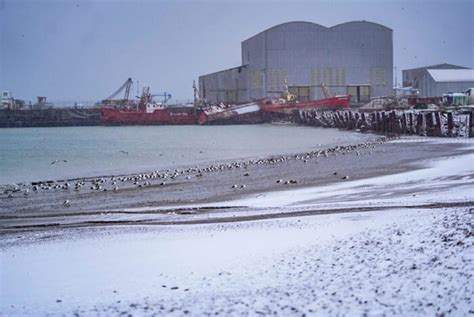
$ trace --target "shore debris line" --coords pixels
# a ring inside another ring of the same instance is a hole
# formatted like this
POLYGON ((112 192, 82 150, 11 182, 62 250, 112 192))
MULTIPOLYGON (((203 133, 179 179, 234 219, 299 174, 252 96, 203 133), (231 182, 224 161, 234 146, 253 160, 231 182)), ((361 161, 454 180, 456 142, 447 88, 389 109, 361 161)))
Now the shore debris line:
MULTIPOLYGON (((349 110, 328 111, 322 110, 300 110, 294 112, 290 115, 285 116, 287 120, 300 124, 320 127, 337 128, 350 130, 369 131, 390 135, 399 135, 403 134, 442 137, 474 137, 474 112, 417 111, 410 110, 406 111, 395 110, 389 111, 377 111, 368 113, 349 110)), ((281 120, 281 116, 275 119, 281 120)))

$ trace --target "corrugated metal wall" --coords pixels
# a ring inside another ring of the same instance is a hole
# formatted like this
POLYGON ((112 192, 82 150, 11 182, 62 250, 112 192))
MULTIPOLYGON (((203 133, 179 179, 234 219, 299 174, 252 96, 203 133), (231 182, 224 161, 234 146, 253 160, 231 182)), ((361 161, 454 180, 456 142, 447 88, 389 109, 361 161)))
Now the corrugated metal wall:
POLYGON ((241 46, 242 56, 242 65, 248 65, 248 101, 261 98, 265 93, 265 84, 264 80, 265 76, 266 61, 265 48, 265 39, 266 33, 262 32, 254 36, 247 40, 242 42, 241 46))
POLYGON ((432 89, 431 90, 431 96, 441 96, 446 93, 451 92, 457 93, 464 92, 468 89, 470 88, 474 88, 474 82, 437 82, 439 83, 434 83, 434 85, 432 89))
POLYGON ((474 82, 437 82, 431 77, 426 70, 425 73, 422 77, 420 81, 419 89, 420 91, 419 95, 423 97, 437 97, 450 92, 458 93, 460 92, 464 92, 468 89, 474 87, 474 82))
MULTIPOLYGON (((329 28, 317 24, 306 22, 290 22, 273 27, 242 42, 242 63, 248 67, 247 76, 247 101, 270 96, 278 96, 285 87, 285 81, 290 86, 309 86, 311 99, 322 99, 321 83, 325 83, 334 94, 347 94, 347 85, 370 85, 371 96, 381 96, 393 94, 393 51, 392 30, 381 25, 368 22, 351 22, 342 24, 329 28)), ((220 90, 221 84, 217 79, 206 79, 206 86, 210 85, 215 90, 220 90)), ((203 76, 208 77, 232 76, 232 72, 226 71, 203 76)), ((208 95, 208 100, 213 101, 222 96, 208 95)))
POLYGON ((413 86, 414 88, 418 88, 421 80, 425 73, 429 69, 467 69, 467 67, 460 66, 444 63, 446 64, 441 64, 428 66, 412 69, 402 70, 403 86, 413 86))
POLYGON ((238 67, 199 77, 199 89, 201 94, 201 98, 203 98, 210 102, 241 103, 245 102, 249 99, 247 90, 248 74, 248 69, 244 66, 238 67))

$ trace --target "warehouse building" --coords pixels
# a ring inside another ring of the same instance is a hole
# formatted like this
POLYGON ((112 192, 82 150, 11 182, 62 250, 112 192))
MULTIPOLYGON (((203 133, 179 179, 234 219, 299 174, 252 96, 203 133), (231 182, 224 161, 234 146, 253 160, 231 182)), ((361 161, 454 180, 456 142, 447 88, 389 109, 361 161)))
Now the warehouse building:
POLYGON ((324 98, 320 84, 325 84, 333 94, 351 94, 353 103, 366 103, 371 97, 393 95, 393 42, 391 29, 379 24, 363 21, 355 21, 337 25, 329 28, 311 22, 289 22, 272 27, 246 40, 241 43, 242 65, 237 67, 198 77, 201 97, 209 102, 242 103, 265 98, 278 98, 288 85, 289 92, 296 95, 300 101, 319 99, 324 98))
POLYGON ((402 70, 403 87, 419 88, 419 84, 421 79, 425 74, 428 69, 468 69, 467 67, 459 66, 446 63, 441 64, 433 65, 422 67, 412 69, 402 70))
POLYGON ((448 64, 441 64, 437 65, 434 65, 412 69, 402 70, 403 84, 406 88, 409 86, 418 89, 420 97, 434 97, 441 96, 449 92, 463 92, 470 88, 474 88, 474 70, 465 67, 448 64))
POLYGON ((469 88, 474 88, 474 69, 428 69, 421 79, 419 88, 420 96, 433 97, 442 95, 451 92, 457 93, 460 92, 464 92, 469 88))

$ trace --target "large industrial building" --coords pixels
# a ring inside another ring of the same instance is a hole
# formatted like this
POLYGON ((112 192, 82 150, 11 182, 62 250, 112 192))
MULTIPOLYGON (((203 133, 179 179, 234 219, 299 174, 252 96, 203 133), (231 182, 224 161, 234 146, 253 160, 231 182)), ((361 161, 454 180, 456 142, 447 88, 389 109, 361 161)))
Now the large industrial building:
POLYGON ((474 70, 464 67, 444 63, 446 64, 440 64, 405 70, 402 71, 403 80, 403 84, 406 88, 409 86, 418 90, 421 97, 434 97, 441 96, 449 92, 463 92, 470 88, 474 88, 474 70))
POLYGON ((246 40, 241 43, 242 65, 237 67, 205 75, 199 77, 200 97, 210 102, 243 103, 267 97, 278 98, 287 86, 290 93, 295 94, 300 101, 324 98, 320 84, 325 84, 333 94, 351 94, 353 103, 363 103, 369 101, 371 97, 393 95, 393 42, 391 29, 379 24, 363 21, 355 21, 337 25, 329 28, 318 24, 307 22, 288 22, 270 28, 246 40))

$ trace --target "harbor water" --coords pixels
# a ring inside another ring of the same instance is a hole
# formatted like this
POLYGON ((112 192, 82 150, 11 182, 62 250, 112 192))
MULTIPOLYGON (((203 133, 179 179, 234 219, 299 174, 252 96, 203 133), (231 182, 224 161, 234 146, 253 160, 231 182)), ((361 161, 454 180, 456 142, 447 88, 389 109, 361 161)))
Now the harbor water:
POLYGON ((328 129, 287 125, 263 125, 210 126, 166 126, 82 127, 32 128, 9 128, 0 130, 0 184, 6 184, 22 182, 51 180, 108 175, 118 175, 181 167, 204 166, 217 162, 264 157, 273 155, 304 152, 331 146, 358 143, 374 137, 373 135, 328 129))

